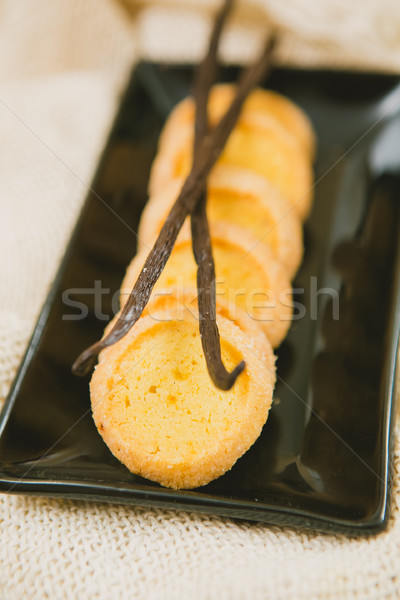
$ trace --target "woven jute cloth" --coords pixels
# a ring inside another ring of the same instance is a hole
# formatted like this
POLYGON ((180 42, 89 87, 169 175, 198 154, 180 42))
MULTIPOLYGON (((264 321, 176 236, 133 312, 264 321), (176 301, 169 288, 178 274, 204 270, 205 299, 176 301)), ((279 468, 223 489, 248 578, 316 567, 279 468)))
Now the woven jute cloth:
MULTIPOLYGON (((174 60, 197 60, 204 48, 216 1, 136 2, 129 0, 0 0, 0 353, 0 395, 3 402, 26 346, 90 183, 129 69, 139 57, 174 60)), ((0 495, 0 598, 8 600, 78 598, 167 600, 190 599, 368 599, 400 597, 400 444, 395 442, 394 489, 390 522, 385 533, 362 539, 309 533, 194 514, 104 504, 6 495, 0 495)), ((257 50, 271 24, 280 30, 279 60, 283 63, 400 73, 400 3, 396 0, 369 1, 327 0, 319 3, 308 0, 257 0, 241 3, 222 42, 222 60, 246 62, 257 50)))

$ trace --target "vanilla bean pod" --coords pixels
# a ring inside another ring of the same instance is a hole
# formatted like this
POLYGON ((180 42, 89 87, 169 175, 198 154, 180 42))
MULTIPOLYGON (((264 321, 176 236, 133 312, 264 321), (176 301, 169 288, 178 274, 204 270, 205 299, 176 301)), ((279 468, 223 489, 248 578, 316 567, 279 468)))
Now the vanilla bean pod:
POLYGON ((265 49, 258 60, 251 66, 246 69, 239 81, 234 99, 226 113, 215 128, 206 135, 199 146, 197 158, 193 163, 189 174, 160 232, 158 237, 145 262, 141 272, 114 326, 103 338, 89 347, 77 358, 72 367, 72 371, 78 375, 84 375, 91 367, 100 351, 118 341, 127 333, 140 317, 150 297, 152 291, 171 253, 177 237, 187 216, 192 213, 201 195, 206 189, 206 179, 210 171, 218 159, 235 124, 244 101, 254 86, 261 81, 267 72, 270 65, 270 56, 274 39, 270 39, 265 49))
MULTIPOLYGON (((224 390, 229 390, 246 365, 243 360, 230 374, 226 369, 222 361, 219 331, 216 321, 216 304, 215 269, 208 221, 206 211, 207 191, 203 191, 191 216, 192 243, 195 260, 197 264, 197 277, 199 324, 201 341, 208 371, 212 380, 217 387, 224 390)), ((232 6, 232 0, 226 0, 215 21, 214 27, 210 40, 208 52, 198 67, 194 83, 195 116, 193 161, 196 161, 201 142, 208 131, 207 108, 210 90, 216 74, 218 46, 223 24, 232 6)))

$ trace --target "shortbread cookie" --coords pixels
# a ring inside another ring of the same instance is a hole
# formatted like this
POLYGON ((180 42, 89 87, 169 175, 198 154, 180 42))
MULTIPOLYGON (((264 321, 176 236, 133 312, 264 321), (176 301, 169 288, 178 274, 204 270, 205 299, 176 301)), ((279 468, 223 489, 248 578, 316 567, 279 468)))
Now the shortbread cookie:
MULTIPOLYGON (((283 266, 275 260, 267 247, 257 243, 256 239, 244 230, 229 224, 216 223, 213 228, 212 241, 216 272, 216 283, 217 295, 230 304, 235 305, 244 311, 263 328, 273 347, 277 347, 285 336, 291 324, 292 312, 292 290, 290 280, 283 266)), ((193 255, 191 237, 183 232, 176 243, 172 253, 154 289, 153 293, 166 288, 172 288, 177 295, 181 289, 196 287, 197 269, 193 255)), ((121 306, 125 301, 127 296, 131 291, 144 264, 147 254, 147 250, 135 257, 129 266, 121 288, 121 306)))
MULTIPOLYGON (((243 227, 252 234, 259 244, 267 245, 271 250, 274 258, 286 268, 290 279, 294 276, 301 262, 303 254, 303 235, 301 223, 288 203, 266 179, 245 169, 221 165, 215 168, 208 181, 207 212, 212 232, 217 222, 228 222, 243 227)), ((171 181, 162 192, 150 198, 142 214, 138 233, 139 243, 139 250, 151 247, 183 185, 183 177, 171 181)), ((189 219, 184 227, 189 227, 189 219)))
POLYGON ((192 488, 204 485, 228 471, 256 440, 268 416, 275 380, 274 357, 271 347, 265 337, 253 348, 248 336, 226 318, 218 317, 223 362, 230 370, 243 359, 247 365, 230 391, 220 391, 210 380, 202 350, 197 320, 188 318, 183 321, 170 320, 166 314, 166 320, 158 322, 145 316, 116 344, 102 351, 90 384, 93 418, 100 433, 113 454, 134 473, 172 488, 192 488))
MULTIPOLYGON (((243 122, 257 129, 267 128, 271 126, 271 121, 275 121, 278 125, 286 130, 300 146, 310 160, 314 158, 316 141, 312 125, 307 115, 293 102, 275 91, 256 88, 248 97, 244 103, 238 122, 243 122)), ((171 113, 160 137, 159 148, 166 144, 173 143, 175 134, 181 129, 181 125, 193 124, 195 115, 195 105, 192 97, 187 97, 178 104, 171 113)), ((215 126, 225 113, 232 101, 237 87, 231 84, 217 84, 211 89, 208 107, 209 122, 211 126, 215 126)))
MULTIPOLYGON (((283 128, 277 127, 275 123, 268 127, 258 129, 250 126, 243 122, 238 122, 234 128, 216 165, 228 165, 247 169, 266 178, 290 204, 297 216, 303 220, 308 216, 312 200, 312 186, 313 176, 310 161, 301 148, 283 128)), ((153 196, 163 190, 168 182, 175 177, 186 177, 189 173, 192 161, 193 135, 193 124, 182 124, 179 130, 170 133, 174 138, 174 142, 170 144, 165 143, 161 145, 152 167, 149 184, 149 195, 153 196)))
MULTIPOLYGON (((169 319, 177 321, 182 321, 194 318, 198 320, 198 301, 197 288, 190 289, 186 288, 177 291, 172 288, 167 288, 163 289, 157 289, 152 295, 143 312, 143 317, 149 317, 155 321, 165 320, 167 314, 169 319)), ((255 320, 253 319, 237 306, 230 304, 219 296, 216 302, 216 311, 217 321, 221 318, 227 319, 236 325, 247 337, 253 348, 263 347, 263 343, 262 338, 266 336, 255 320)))

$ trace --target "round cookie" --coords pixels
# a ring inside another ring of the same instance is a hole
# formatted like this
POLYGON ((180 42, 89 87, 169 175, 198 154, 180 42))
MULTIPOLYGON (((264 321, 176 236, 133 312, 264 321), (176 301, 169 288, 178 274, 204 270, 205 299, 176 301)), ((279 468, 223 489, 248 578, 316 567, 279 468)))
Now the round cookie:
MULTIPOLYGON (((275 260, 267 247, 257 243, 256 239, 245 230, 226 223, 215 223, 212 234, 212 242, 216 271, 216 281, 217 299, 220 297, 230 304, 238 306, 261 326, 274 348, 281 343, 290 327, 292 315, 292 288, 287 274, 283 266, 275 260)), ((177 241, 170 257, 153 290, 153 294, 166 288, 172 288, 176 294, 185 288, 196 288, 197 268, 193 257, 191 236, 183 231, 177 241)), ((137 255, 129 265, 121 287, 121 306, 125 302, 127 295, 131 292, 147 256, 147 250, 137 255)))
POLYGON ((90 384, 93 418, 100 433, 113 454, 134 473, 172 488, 192 488, 204 485, 229 470, 257 439, 266 420, 271 403, 275 379, 274 356, 266 337, 262 346, 258 340, 256 352, 250 347, 247 335, 227 319, 219 317, 219 325, 223 360, 229 370, 243 358, 247 364, 230 391, 220 391, 211 382, 205 363, 196 319, 155 321, 148 317, 142 317, 120 342, 102 351, 90 384))
MULTIPOLYGON (((170 319, 177 321, 181 321, 194 318, 198 319, 197 289, 191 289, 187 288, 177 291, 172 288, 165 288, 154 292, 144 310, 142 316, 149 317, 155 321, 165 320, 166 316, 170 319)), ((257 323, 242 310, 238 306, 230 304, 220 297, 216 298, 216 317, 218 323, 220 318, 227 319, 233 323, 246 335, 253 348, 263 347, 263 339, 265 336, 262 330, 257 323)))
MULTIPOLYGON (((270 127, 273 120, 296 140, 311 161, 314 157, 316 144, 314 131, 310 120, 306 114, 293 102, 275 91, 262 89, 258 87, 251 92, 245 101, 239 118, 239 122, 244 122, 257 129, 270 127)), ((178 104, 170 114, 159 139, 159 148, 174 143, 174 136, 180 129, 181 125, 193 124, 195 116, 195 105, 192 97, 187 97, 178 104)), ((211 87, 208 110, 210 125, 215 126, 225 113, 232 101, 237 87, 232 84, 218 84, 211 87)))
MULTIPOLYGON (((223 151, 216 165, 228 165, 248 169, 264 177, 288 200, 296 215, 303 220, 308 216, 312 201, 312 186, 313 176, 310 162, 298 144, 286 130, 278 126, 273 120, 268 128, 257 129, 239 120, 230 135, 223 151)), ((187 177, 191 167, 193 142, 193 125, 189 123, 180 126, 179 130, 175 131, 173 144, 161 144, 151 170, 148 193, 152 196, 162 191, 170 180, 176 177, 187 177)))
MULTIPOLYGON (((301 262, 303 253, 303 235, 301 223, 295 215, 288 202, 278 194, 265 178, 257 175, 248 170, 219 164, 213 171, 208 180, 207 213, 212 231, 216 222, 228 222, 245 228, 262 244, 270 248, 275 259, 285 267, 290 278, 294 276, 301 262)), ((163 191, 150 198, 142 214, 138 234, 140 250, 152 245, 182 187, 184 179, 178 178, 169 182, 163 191)), ((190 227, 188 219, 184 227, 190 227)))

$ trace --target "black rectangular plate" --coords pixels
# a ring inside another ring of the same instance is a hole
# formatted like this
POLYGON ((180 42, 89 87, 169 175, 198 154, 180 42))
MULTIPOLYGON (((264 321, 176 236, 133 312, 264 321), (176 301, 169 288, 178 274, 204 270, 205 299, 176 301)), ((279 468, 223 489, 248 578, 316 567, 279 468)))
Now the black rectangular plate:
MULTIPOLYGON (((188 92, 193 69, 141 63, 134 70, 89 195, 53 287, 45 305, 19 373, 0 417, 0 490, 8 492, 91 499, 196 511, 326 531, 343 531, 353 535, 378 531, 387 521, 390 484, 391 426, 393 419, 393 386, 399 322, 398 200, 400 189, 396 172, 380 176, 369 159, 383 129, 395 124, 395 110, 387 110, 400 99, 399 78, 363 74, 277 70, 267 83, 299 103, 312 118, 318 137, 314 210, 305 228, 305 259, 294 284, 296 301, 305 306, 305 316, 296 319, 279 353, 276 401, 259 440, 228 474, 206 486, 193 491, 171 491, 133 475, 112 456, 95 429, 90 412, 88 380, 71 376, 70 365, 82 349, 100 337, 109 316, 100 318, 91 290, 97 281, 110 291, 102 295, 102 312, 112 316, 123 272, 136 250, 135 232, 146 197, 146 184, 160 129, 171 107, 188 92), (90 307, 85 320, 65 320, 62 315, 76 313, 62 301, 64 290, 79 289, 69 297, 90 307), (338 291, 339 320, 333 319, 333 304, 323 287, 338 291)), ((230 81, 237 75, 236 69, 222 69, 220 79, 230 81)))

